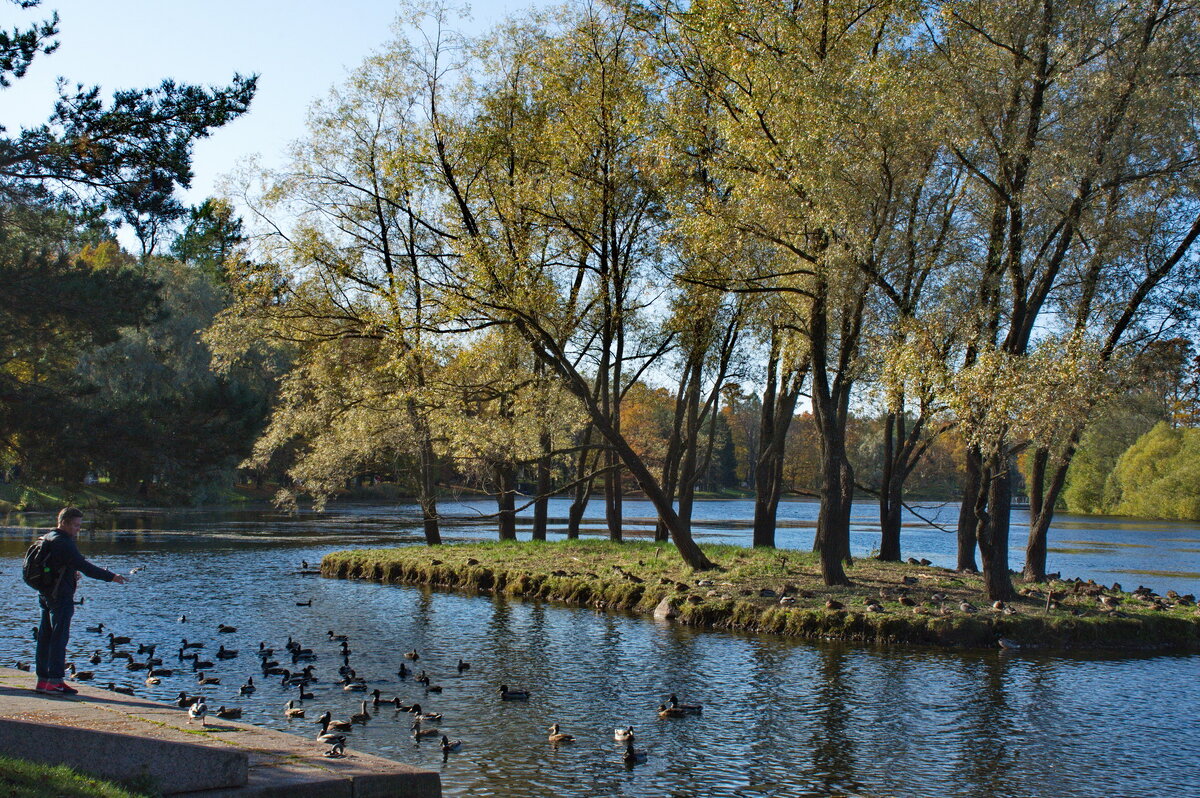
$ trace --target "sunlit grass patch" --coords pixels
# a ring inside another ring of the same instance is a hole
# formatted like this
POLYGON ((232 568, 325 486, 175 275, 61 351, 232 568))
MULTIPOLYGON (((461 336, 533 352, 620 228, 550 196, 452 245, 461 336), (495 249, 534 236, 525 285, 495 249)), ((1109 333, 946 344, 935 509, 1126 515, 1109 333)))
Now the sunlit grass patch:
POLYGON ((6 798, 139 798, 148 794, 144 792, 132 792, 113 783, 81 774, 66 766, 53 766, 0 756, 0 794, 6 798))

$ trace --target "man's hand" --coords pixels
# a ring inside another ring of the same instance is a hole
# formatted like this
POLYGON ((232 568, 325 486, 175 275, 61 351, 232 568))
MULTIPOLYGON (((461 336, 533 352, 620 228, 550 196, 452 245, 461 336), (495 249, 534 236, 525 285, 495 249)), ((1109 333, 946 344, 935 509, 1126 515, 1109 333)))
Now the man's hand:
POLYGON ((124 584, 128 582, 127 578, 119 574, 115 574, 112 581, 118 584, 124 584))

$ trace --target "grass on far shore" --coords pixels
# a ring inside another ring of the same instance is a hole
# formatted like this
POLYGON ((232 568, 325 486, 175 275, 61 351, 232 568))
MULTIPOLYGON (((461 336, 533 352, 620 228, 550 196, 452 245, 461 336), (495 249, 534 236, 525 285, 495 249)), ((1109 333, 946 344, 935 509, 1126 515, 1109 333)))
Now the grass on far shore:
POLYGON ((143 792, 132 792, 111 782, 83 775, 65 765, 52 766, 4 756, 0 756, 0 795, 4 798, 141 798, 148 794, 143 792))
POLYGON ((859 641, 995 646, 1000 636, 1030 647, 1143 649, 1166 648, 1200 649, 1200 618, 1192 599, 1154 602, 1098 585, 1070 581, 1045 584, 1016 583, 1020 597, 997 608, 985 600, 982 576, 933 567, 858 558, 846 571, 853 585, 833 588, 822 584, 817 556, 808 552, 702 544, 704 552, 719 568, 698 573, 685 565, 671 544, 587 539, 572 541, 471 543, 334 552, 322 559, 322 573, 328 577, 363 578, 560 601, 571 605, 651 614, 665 599, 680 622, 698 626, 859 641), (1102 593, 1119 602, 1113 610, 1099 602, 1102 593))

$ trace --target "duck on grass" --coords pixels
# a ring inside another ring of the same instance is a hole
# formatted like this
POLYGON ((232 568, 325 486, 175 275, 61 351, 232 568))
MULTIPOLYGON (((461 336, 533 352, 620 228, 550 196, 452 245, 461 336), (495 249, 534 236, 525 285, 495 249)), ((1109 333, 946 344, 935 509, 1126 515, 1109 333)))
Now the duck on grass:
POLYGON ((701 547, 718 570, 698 572, 689 568, 667 543, 578 540, 549 542, 491 542, 333 552, 322 559, 321 570, 326 577, 355 578, 558 601, 601 611, 626 611, 668 618, 693 626, 867 642, 996 647, 1001 638, 1020 647, 1049 649, 1200 650, 1200 616, 1193 596, 1157 596, 1144 588, 1126 592, 1119 587, 1072 580, 1017 584, 1019 596, 1011 602, 985 602, 982 577, 927 565, 858 559, 846 569, 852 585, 832 587, 822 584, 817 556, 808 552, 715 545, 701 547))

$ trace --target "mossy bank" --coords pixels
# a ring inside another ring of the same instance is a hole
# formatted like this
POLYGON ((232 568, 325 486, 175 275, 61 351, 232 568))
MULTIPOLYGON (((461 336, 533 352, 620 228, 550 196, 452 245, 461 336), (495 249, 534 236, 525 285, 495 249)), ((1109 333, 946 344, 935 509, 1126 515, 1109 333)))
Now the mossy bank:
POLYGON ((863 642, 996 647, 998 643, 1038 649, 1200 650, 1200 617, 1192 597, 1160 597, 1081 582, 1018 583, 1019 599, 995 607, 983 601, 981 577, 929 566, 858 559, 848 570, 851 587, 823 586, 815 556, 805 552, 718 546, 701 547, 719 570, 698 573, 687 567, 668 543, 582 541, 477 543, 333 552, 322 559, 322 575, 559 601, 569 605, 644 614, 667 613, 677 622, 700 627, 863 642))

